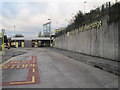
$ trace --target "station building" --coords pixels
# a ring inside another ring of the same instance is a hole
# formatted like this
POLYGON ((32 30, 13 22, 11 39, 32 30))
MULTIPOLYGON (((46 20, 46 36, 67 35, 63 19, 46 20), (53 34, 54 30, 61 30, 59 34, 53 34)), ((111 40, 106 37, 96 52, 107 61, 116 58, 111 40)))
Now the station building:
POLYGON ((13 37, 15 38, 11 38, 11 43, 10 41, 11 47, 17 47, 15 48, 20 47, 49 47, 53 41, 50 37, 39 37, 31 38, 17 37, 13 37))

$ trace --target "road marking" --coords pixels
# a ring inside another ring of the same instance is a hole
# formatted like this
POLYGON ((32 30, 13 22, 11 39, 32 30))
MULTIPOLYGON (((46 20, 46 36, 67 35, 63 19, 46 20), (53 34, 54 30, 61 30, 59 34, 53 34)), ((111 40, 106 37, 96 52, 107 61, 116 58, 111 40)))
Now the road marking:
POLYGON ((33 69, 33 72, 35 72, 35 69, 33 69))
POLYGON ((1 67, 7 63, 13 59, 11 59, 9 60, 4 63, 0 64, 0 68, 1 67))
POLYGON ((25 67, 26 69, 28 65, 26 63, 25 67))
POLYGON ((35 83, 35 76, 32 76, 32 81, 26 82, 12 82, 8 84, 20 84, 31 83, 35 83))
POLYGON ((23 63, 22 68, 24 68, 25 64, 24 65, 23 63))
POLYGON ((33 64, 33 68, 35 65, 36 64, 33 64))
POLYGON ((10 68, 12 69, 15 65, 14 65, 10 68))
POLYGON ((20 67, 25 68, 31 68, 28 70, 33 72, 34 73, 29 72, 28 75, 27 79, 29 76, 29 79, 22 81, 14 81, 6 82, 2 82, 4 87, 5 86, 9 85, 7 86, 12 85, 21 85, 30 84, 39 83, 40 82, 39 79, 39 74, 37 70, 39 68, 35 68, 37 64, 36 57, 32 58, 34 60, 15 60, 17 61, 13 60, 15 61, 10 61, 10 63, 8 60, 6 63, 5 62, 2 67, 4 67, 4 69, 8 68, 6 69, 18 68, 22 68, 20 67), (9 62, 8 64, 7 62, 9 62), (37 81, 36 79, 37 77, 37 81))
POLYGON ((28 83, 26 84, 30 83, 34 83, 32 81, 28 82, 13 82, 9 84, 23 84, 28 83))
POLYGON ((9 67, 5 67, 5 69, 7 68, 9 67))
POLYGON ((17 67, 18 69, 20 65, 18 65, 17 67))
POLYGON ((35 76, 32 76, 32 81, 34 84, 35 80, 35 76))

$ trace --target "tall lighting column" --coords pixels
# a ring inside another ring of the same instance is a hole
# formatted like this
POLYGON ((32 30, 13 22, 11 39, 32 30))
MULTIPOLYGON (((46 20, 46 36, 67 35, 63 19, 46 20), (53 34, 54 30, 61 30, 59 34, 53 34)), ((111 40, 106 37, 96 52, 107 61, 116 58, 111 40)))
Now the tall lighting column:
POLYGON ((88 1, 84 1, 84 15, 85 13, 85 5, 87 2, 88 1))
MULTIPOLYGON (((14 28, 14 32, 16 32, 15 29, 15 25, 14 28)), ((16 39, 15 41, 15 48, 16 46, 16 39)), ((16 35, 16 34, 15 33, 15 35, 16 35)))
POLYGON ((51 46, 51 19, 48 19, 50 22, 49 28, 50 32, 50 48, 51 46))

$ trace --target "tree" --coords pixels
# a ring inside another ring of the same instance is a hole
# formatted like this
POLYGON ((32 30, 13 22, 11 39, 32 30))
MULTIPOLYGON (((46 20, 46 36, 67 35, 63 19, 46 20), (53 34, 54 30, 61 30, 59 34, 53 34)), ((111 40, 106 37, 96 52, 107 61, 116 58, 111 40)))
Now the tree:
POLYGON ((38 37, 42 37, 42 35, 40 31, 38 37))
POLYGON ((13 37, 25 37, 21 34, 17 34, 13 37))

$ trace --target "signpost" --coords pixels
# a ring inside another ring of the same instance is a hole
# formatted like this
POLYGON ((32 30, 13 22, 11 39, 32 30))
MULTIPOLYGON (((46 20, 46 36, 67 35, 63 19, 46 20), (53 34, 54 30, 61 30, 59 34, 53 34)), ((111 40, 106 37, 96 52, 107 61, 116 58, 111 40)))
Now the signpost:
POLYGON ((2 37, 2 56, 5 52, 5 48, 4 41, 4 37, 5 29, 2 29, 2 32, 0 37, 2 37))

